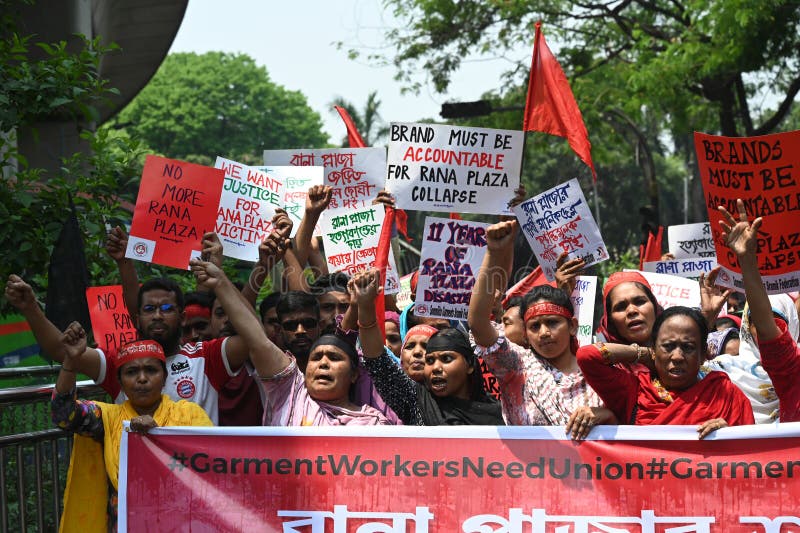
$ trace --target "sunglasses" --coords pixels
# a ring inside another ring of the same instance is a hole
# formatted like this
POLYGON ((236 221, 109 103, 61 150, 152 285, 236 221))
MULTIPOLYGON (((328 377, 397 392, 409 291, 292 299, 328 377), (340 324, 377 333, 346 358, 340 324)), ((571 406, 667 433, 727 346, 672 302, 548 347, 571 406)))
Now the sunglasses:
POLYGON ((177 312, 177 306, 174 304, 168 303, 158 305, 148 304, 142 306, 141 311, 144 314, 153 314, 157 310, 161 312, 161 314, 169 314, 177 312))
POLYGON ((318 325, 318 320, 313 318, 303 318, 305 319, 287 320, 281 323, 281 327, 286 331, 296 331, 298 326, 302 325, 305 330, 316 328, 318 325))

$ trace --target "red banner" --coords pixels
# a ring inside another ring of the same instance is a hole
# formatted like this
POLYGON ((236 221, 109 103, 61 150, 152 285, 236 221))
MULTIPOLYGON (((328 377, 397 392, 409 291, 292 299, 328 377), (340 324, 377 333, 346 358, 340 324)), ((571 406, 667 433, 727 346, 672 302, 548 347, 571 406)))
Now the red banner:
POLYGON ((771 426, 744 426, 718 430, 710 440, 698 441, 695 427, 604 427, 593 430, 593 439, 579 443, 563 439, 563 428, 518 427, 256 428, 160 428, 145 436, 125 432, 121 451, 119 497, 119 531, 264 531, 309 533, 426 532, 507 533, 630 532, 653 533, 705 532, 785 532, 781 524, 800 526, 797 503, 800 499, 800 422, 771 426))
POLYGON ((718 264, 723 267, 717 278, 717 284, 743 291, 742 274, 735 255, 722 241, 719 221, 723 219, 717 208, 721 204, 738 219, 735 199, 742 199, 750 221, 758 217, 764 217, 758 240, 758 265, 767 292, 772 294, 796 291, 800 286, 800 151, 800 131, 762 136, 734 138, 695 133, 695 145, 701 181, 703 187, 718 264))
POLYGON ((191 258, 200 255, 202 237, 205 232, 214 231, 224 178, 224 170, 150 155, 146 157, 126 251, 126 257, 181 269, 187 269, 191 258))
POLYGON ((137 335, 136 329, 124 303, 122 285, 90 287, 86 289, 86 297, 88 305, 94 339, 96 344, 105 351, 115 353, 123 345, 136 339, 137 335))

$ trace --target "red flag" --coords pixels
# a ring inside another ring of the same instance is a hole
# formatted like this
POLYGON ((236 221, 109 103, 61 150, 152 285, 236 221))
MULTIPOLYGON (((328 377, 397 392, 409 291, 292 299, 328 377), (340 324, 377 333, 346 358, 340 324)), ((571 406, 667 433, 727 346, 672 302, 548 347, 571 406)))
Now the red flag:
POLYGON ((346 126, 349 146, 352 148, 358 147, 359 148, 366 147, 366 144, 358 131, 356 126, 346 109, 340 106, 334 106, 340 115, 346 126))
MULTIPOLYGON (((354 148, 359 148, 366 147, 366 144, 358 131, 356 126, 346 109, 340 106, 334 106, 345 124, 347 131, 349 147, 354 148)), ((397 229, 404 237, 408 242, 412 242, 412 238, 408 234, 407 223, 408 217, 404 210, 397 209, 397 229)))
POLYGON ((503 301, 504 307, 510 299, 516 296, 522 296, 526 294, 536 286, 545 285, 556 287, 556 281, 549 282, 542 271, 541 266, 537 266, 536 269, 526 276, 516 284, 509 289, 507 291, 503 301))
POLYGON ((640 245, 640 259, 639 270, 642 270, 645 262, 653 262, 660 261, 662 256, 663 226, 659 226, 657 234, 653 234, 652 232, 648 233, 648 240, 646 245, 644 248, 644 253, 642 253, 642 248, 640 245))
POLYGON ((571 148, 582 161, 590 167, 595 181, 596 175, 590 152, 591 147, 585 125, 567 79, 558 62, 549 49, 541 32, 541 22, 536 22, 535 38, 523 126, 523 131, 538 131, 566 138, 571 148))
MULTIPOLYGON (((395 217, 395 208, 388 206, 384 206, 385 210, 385 216, 376 252, 376 256, 374 266, 379 270, 381 287, 385 287, 386 277, 386 273, 388 266, 388 257, 391 246, 391 235, 395 217)), ((382 290, 378 295, 375 302, 376 310, 376 319, 380 329, 384 343, 385 341, 385 311, 384 294, 382 290)))

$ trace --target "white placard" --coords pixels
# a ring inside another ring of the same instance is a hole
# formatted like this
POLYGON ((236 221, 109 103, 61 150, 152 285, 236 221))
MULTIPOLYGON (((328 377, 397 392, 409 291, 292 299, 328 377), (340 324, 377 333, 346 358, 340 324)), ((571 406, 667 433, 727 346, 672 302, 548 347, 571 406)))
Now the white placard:
POLYGON ((700 257, 651 262, 646 262, 642 265, 644 271, 678 276, 693 279, 697 279, 701 273, 708 274, 717 264, 715 257, 706 258, 700 257))
POLYGON ((585 261, 587 267, 609 259, 606 247, 577 179, 573 178, 567 182, 550 189, 523 202, 512 209, 519 221, 521 228, 540 264, 545 277, 550 281, 554 281, 558 257, 564 252, 568 252, 568 259, 580 257, 585 261))
POLYGON ((429 124, 391 123, 386 172, 386 187, 395 197, 397 208, 429 211, 494 214, 509 213, 508 204, 519 185, 524 133, 520 131, 429 124))
MULTIPOLYGON (((320 166, 256 166, 255 168, 280 181, 284 184, 284 202, 283 206, 293 223, 292 231, 290 236, 294 237, 299 227, 299 223, 303 218, 305 210, 305 202, 308 195, 308 189, 316 185, 322 185, 324 180, 324 168, 320 166)), ((313 235, 320 235, 318 226, 313 235)))
POLYGON ((668 229, 668 247, 669 251, 677 259, 696 257, 712 258, 716 258, 715 248, 710 228, 709 222, 698 223, 670 226, 668 229))
POLYGON ((258 250, 259 246, 272 230, 272 220, 276 208, 282 208, 284 204, 284 183, 252 167, 217 156, 215 167, 223 170, 225 174, 222 192, 218 209, 215 230, 223 246, 223 254, 229 257, 254 262, 258 260, 259 254, 258 250))
POLYGON ((386 163, 386 150, 380 147, 368 148, 306 149, 284 150, 264 150, 264 166, 324 166, 324 184, 333 187, 333 194, 329 209, 338 209, 342 208, 357 209, 369 206, 379 191, 383 189, 386 163))
POLYGON ((432 217, 426 217, 421 250, 421 258, 415 302, 415 315, 461 320, 466 319, 475 278, 483 260, 486 250, 486 229, 490 224, 432 217))
POLYGON ((578 338, 580 345, 587 345, 593 343, 593 334, 594 308, 597 286, 597 276, 576 276, 576 285, 570 297, 573 305, 575 317, 578 319, 578 338))
MULTIPOLYGON (((327 264, 331 272, 340 271, 352 276, 359 271, 374 265, 380 236, 385 214, 383 204, 378 204, 354 211, 349 209, 329 210, 324 211, 320 219, 320 223, 327 264)), ((385 294, 396 294, 400 289, 399 277, 391 247, 390 246, 386 276, 385 294)))
POLYGON ((697 281, 671 275, 648 272, 639 272, 648 282, 651 286, 654 295, 663 308, 679 305, 698 308, 700 307, 700 293, 697 281))

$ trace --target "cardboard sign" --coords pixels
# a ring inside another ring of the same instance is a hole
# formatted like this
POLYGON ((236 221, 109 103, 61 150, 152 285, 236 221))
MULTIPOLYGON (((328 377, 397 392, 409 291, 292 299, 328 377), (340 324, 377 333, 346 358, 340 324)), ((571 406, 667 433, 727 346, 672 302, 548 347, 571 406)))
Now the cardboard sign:
POLYGON ((574 315, 578 320, 578 332, 577 337, 580 345, 587 345, 592 343, 593 339, 594 305, 597 288, 597 276, 577 276, 576 281, 576 285, 570 297, 574 310, 574 315))
POLYGON ((397 207, 402 209, 494 214, 509 213, 508 204, 519 184, 524 133, 520 131, 429 124, 391 123, 386 172, 386 187, 395 197, 397 207))
MULTIPOLYGON (((385 215, 383 205, 372 205, 366 208, 354 211, 346 209, 324 211, 320 219, 320 223, 327 264, 331 272, 341 271, 351 276, 366 268, 374 266, 381 230, 385 215)), ((390 247, 388 267, 386 274, 385 294, 394 294, 401 290, 393 253, 390 247)))
POLYGON ((421 250, 421 258, 415 304, 415 312, 417 316, 437 317, 449 319, 466 320, 475 277, 482 263, 486 250, 486 229, 490 224, 432 217, 426 217, 421 250))
POLYGON ((666 308, 679 305, 683 306, 700 308, 700 291, 697 281, 671 275, 640 271, 640 273, 648 282, 651 286, 653 294, 662 307, 666 308))
POLYGON ((369 206, 379 191, 383 189, 386 160, 386 150, 380 147, 365 148, 315 149, 279 150, 264 150, 264 166, 273 166, 287 165, 294 166, 323 166, 325 175, 324 184, 333 187, 333 196, 328 209, 358 209, 369 206))
POLYGON ((672 226, 668 227, 668 250, 677 259, 702 257, 707 258, 715 258, 716 255, 709 222, 689 224, 672 226))
MULTIPOLYGON (((295 236, 305 212, 305 204, 309 189, 313 186, 323 184, 324 178, 324 168, 320 166, 256 166, 255 168, 284 184, 284 199, 283 206, 293 223, 291 237, 295 236)), ((318 225, 314 233, 315 237, 321 235, 318 225)))
POLYGON ((411 278, 413 273, 399 277, 400 289, 395 296, 395 302, 398 309, 402 312, 407 307, 413 303, 411 296, 411 278))
POLYGON ((124 430, 119 451, 119 532, 196 530, 301 533, 623 533, 795 533, 800 523, 797 451, 800 446, 800 423, 783 423, 723 428, 700 441, 695 426, 599 426, 592 429, 587 441, 568 440, 563 427, 524 427, 450 426, 422 427, 177 427, 155 428, 146 435, 124 430))
POLYGON ((108 286, 90 287, 86 289, 86 296, 94 339, 98 346, 107 353, 111 352, 115 353, 123 345, 136 340, 137 336, 137 331, 124 303, 122 286, 118 285, 108 286))
POLYGON ((218 169, 150 155, 146 158, 126 251, 127 258, 183 269, 188 269, 190 259, 200 255, 202 235, 214 230, 225 173, 218 169))
POLYGON ((223 254, 229 257, 254 262, 259 258, 259 246, 272 230, 272 221, 276 208, 282 208, 284 204, 284 183, 259 170, 225 158, 217 157, 215 167, 225 171, 224 185, 219 205, 215 230, 223 245, 223 254))
POLYGON ((697 257, 693 258, 679 259, 666 261, 646 262, 643 265, 643 270, 647 272, 652 272, 662 274, 666 274, 695 279, 699 278, 701 273, 708 274, 711 270, 717 266, 715 258, 704 258, 697 257))
POLYGON ((759 217, 764 217, 758 238, 758 266, 766 291, 771 294, 786 293, 800 289, 800 173, 800 131, 755 137, 730 138, 695 133, 695 145, 702 184, 718 263, 722 268, 716 284, 742 291, 743 285, 740 268, 735 255, 722 241, 722 229, 719 223, 723 218, 716 207, 723 205, 738 221, 737 198, 742 199, 750 222, 759 217))
POLYGON ((541 266, 546 278, 550 281, 554 281, 558 257, 564 252, 568 252, 568 259, 579 257, 585 261, 587 267, 608 259, 608 254, 601 235, 577 179, 573 178, 567 182, 557 186, 531 198, 513 208, 513 212, 518 218, 521 228, 541 266))

